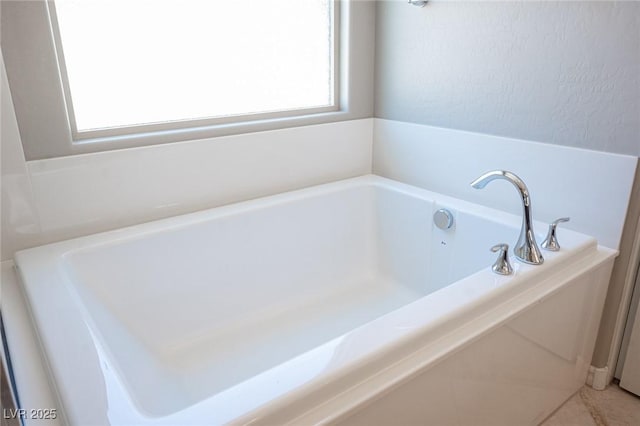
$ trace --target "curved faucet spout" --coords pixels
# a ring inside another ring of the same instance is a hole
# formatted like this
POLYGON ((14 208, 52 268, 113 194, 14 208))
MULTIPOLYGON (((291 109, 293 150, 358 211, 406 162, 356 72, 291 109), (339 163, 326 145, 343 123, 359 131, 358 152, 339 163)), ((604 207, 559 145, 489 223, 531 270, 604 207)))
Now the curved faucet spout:
POLYGON ((512 172, 501 170, 494 170, 484 174, 472 182, 471 186, 477 189, 482 189, 490 182, 497 179, 502 179, 511 182, 517 189, 521 198, 523 206, 523 217, 522 226, 519 238, 514 248, 514 252, 517 258, 526 263, 538 265, 543 263, 544 259, 536 243, 532 225, 531 205, 531 201, 528 189, 524 181, 512 172))
POLYGON ((530 206, 530 198, 528 189, 524 181, 515 174, 511 172, 502 170, 494 170, 484 174, 472 182, 471 181, 471 186, 477 189, 482 189, 490 182, 497 179, 507 180, 513 184, 519 192, 525 206, 530 206))

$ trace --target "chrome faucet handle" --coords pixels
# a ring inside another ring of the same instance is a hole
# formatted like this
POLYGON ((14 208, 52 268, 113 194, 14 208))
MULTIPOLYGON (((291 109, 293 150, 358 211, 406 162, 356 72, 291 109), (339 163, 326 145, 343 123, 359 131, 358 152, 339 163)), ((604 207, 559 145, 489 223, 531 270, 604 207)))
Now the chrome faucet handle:
POLYGON ((543 263, 544 259, 536 242, 533 227, 532 219, 531 198, 527 186, 518 176, 511 172, 504 170, 494 170, 488 172, 471 182, 471 186, 477 189, 482 189, 490 182, 497 179, 507 180, 514 185, 520 195, 523 207, 522 224, 519 237, 513 251, 516 258, 527 264, 539 265, 543 263))
POLYGON ((492 252, 499 252, 498 258, 492 267, 492 272, 502 275, 508 275, 512 274, 513 270, 509 262, 508 257, 508 253, 509 245, 504 243, 494 245, 491 249, 492 252))
POLYGON ((558 224, 563 222, 567 222, 571 219, 568 217, 564 217, 558 219, 554 221, 549 225, 549 229, 546 237, 544 241, 542 242, 541 247, 546 250, 551 251, 560 251, 560 246, 557 239, 556 233, 556 229, 558 224))

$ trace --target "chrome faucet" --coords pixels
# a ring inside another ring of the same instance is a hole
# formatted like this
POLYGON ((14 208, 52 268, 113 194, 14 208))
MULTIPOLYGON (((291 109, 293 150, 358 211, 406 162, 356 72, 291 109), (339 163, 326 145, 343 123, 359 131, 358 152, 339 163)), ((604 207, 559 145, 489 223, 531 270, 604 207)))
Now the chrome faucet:
POLYGON ((528 190, 524 182, 516 175, 508 171, 500 170, 494 170, 484 174, 472 182, 471 186, 477 189, 482 189, 490 182, 497 179, 503 179, 512 183, 517 189, 521 197, 523 205, 523 217, 520 235, 514 249, 514 253, 517 258, 525 263, 537 265, 542 264, 544 259, 537 245, 532 227, 531 200, 528 190))

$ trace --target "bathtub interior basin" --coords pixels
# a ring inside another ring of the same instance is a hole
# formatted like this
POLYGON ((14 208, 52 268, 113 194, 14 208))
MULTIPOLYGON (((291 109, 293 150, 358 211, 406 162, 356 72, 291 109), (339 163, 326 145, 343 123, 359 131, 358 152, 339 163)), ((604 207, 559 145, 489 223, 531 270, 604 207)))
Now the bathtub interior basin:
MULTIPOLYGON (((148 420, 173 415, 240 384, 475 273, 488 270, 496 256, 488 249, 496 243, 515 241, 519 232, 519 218, 383 179, 370 176, 205 211, 19 252, 16 261, 49 361, 64 403, 73 393, 66 394, 64 384, 71 380, 56 365, 75 361, 55 361, 73 352, 80 362, 82 348, 90 342, 96 346, 101 370, 110 370, 139 414, 148 420), (65 323, 89 337, 81 342, 70 342, 65 351, 55 348, 50 336, 65 331, 65 323), (432 213, 441 208, 451 209, 455 224, 446 231, 433 226, 432 213)), ((566 230, 565 239, 577 251, 596 245, 593 239, 566 230)))

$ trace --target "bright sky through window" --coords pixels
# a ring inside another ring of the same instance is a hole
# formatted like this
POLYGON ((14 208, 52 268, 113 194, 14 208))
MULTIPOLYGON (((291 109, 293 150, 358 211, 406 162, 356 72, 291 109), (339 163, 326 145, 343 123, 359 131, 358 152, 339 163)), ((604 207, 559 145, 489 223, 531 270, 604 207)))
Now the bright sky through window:
POLYGON ((332 7, 330 0, 57 0, 55 6, 77 131, 127 126, 330 106, 334 103, 332 7))

